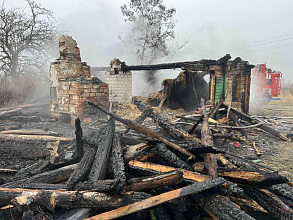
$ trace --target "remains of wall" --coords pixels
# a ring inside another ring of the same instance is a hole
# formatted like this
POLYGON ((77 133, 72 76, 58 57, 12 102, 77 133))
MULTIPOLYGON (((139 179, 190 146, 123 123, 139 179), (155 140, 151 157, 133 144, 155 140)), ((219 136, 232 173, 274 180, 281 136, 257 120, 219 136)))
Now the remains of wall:
POLYGON ((89 106, 86 102, 91 101, 107 108, 109 101, 109 92, 108 85, 99 80, 98 78, 91 76, 91 72, 90 67, 86 63, 81 61, 80 52, 76 42, 71 36, 62 36, 59 40, 59 46, 60 58, 51 64, 50 69, 50 92, 51 96, 50 101, 51 111, 51 115, 63 121, 70 121, 72 124, 77 117, 84 119, 97 112, 97 110, 89 106))
POLYGON ((111 68, 110 72, 106 72, 105 77, 105 81, 109 86, 109 101, 111 101, 119 103, 119 104, 130 103, 132 102, 132 73, 130 72, 123 72, 121 67, 124 63, 119 60, 120 59, 115 59, 110 63, 111 67, 111 68))

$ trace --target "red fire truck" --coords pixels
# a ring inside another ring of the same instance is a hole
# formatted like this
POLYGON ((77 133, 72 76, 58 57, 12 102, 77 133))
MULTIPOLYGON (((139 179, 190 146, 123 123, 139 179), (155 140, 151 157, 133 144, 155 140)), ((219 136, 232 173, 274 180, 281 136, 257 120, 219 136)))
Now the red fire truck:
POLYGON ((279 100, 281 99, 277 97, 280 95, 281 85, 282 73, 279 71, 272 71, 271 69, 267 68, 266 64, 257 64, 251 71, 251 88, 252 98, 255 99, 262 101, 262 104, 267 103, 268 103, 272 100, 279 100))

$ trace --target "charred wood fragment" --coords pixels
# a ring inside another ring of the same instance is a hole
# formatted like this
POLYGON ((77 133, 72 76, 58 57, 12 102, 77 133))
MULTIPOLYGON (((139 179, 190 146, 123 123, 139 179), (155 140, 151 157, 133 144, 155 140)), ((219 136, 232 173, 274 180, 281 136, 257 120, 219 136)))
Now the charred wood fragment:
MULTIPOLYGON (((149 117, 150 113, 154 110, 152 108, 148 108, 144 111, 143 111, 139 117, 135 119, 135 122, 139 123, 137 124, 142 124, 144 120, 148 117, 149 117)), ((128 128, 127 129, 124 133, 125 134, 126 134, 132 129, 128 128)))
POLYGON ((254 219, 254 218, 250 216, 242 210, 239 208, 232 202, 230 200, 228 197, 218 195, 200 194, 198 197, 194 196, 192 197, 198 202, 200 202, 200 206, 214 219, 225 220, 232 220, 237 219, 250 220, 254 219))
MULTIPOLYGON (((151 118, 157 123, 159 124, 159 126, 163 128, 166 132, 179 139, 187 139, 196 143, 200 143, 200 140, 184 131, 178 129, 174 126, 169 123, 163 116, 152 111, 149 116, 151 118)), ((144 111, 149 108, 147 105, 141 102, 134 100, 134 104, 137 106, 140 111, 144 111)))
POLYGON ((100 192, 117 192, 118 181, 116 180, 97 180, 99 181, 91 182, 81 182, 77 184, 76 183, 75 189, 80 190, 94 190, 100 192))
MULTIPOLYGON (((230 111, 229 115, 231 119, 234 123, 236 125, 240 127, 244 126, 242 124, 233 112, 230 111)), ((239 129, 241 133, 244 137, 247 137, 247 131, 246 133, 245 129, 239 129)))
POLYGON ((75 133, 76 135, 77 157, 82 157, 84 152, 83 146, 82 133, 82 129, 80 124, 80 120, 78 117, 75 121, 75 126, 76 130, 75 133))
POLYGON ((133 160, 140 156, 141 155, 146 152, 151 148, 154 146, 144 143, 140 143, 140 144, 127 147, 125 150, 124 157, 125 162, 130 162, 128 161, 133 160))
POLYGON ((105 179, 106 173, 108 166, 109 159, 113 141, 115 126, 115 120, 111 117, 108 121, 107 125, 103 130, 102 135, 101 133, 99 137, 100 139, 97 147, 98 147, 89 175, 89 182, 94 182, 96 181, 105 179))
MULTIPOLYGON (((206 110, 203 99, 201 99, 201 112, 203 117, 201 125, 201 141, 203 145, 209 146, 213 146, 213 141, 211 132, 209 128, 208 120, 208 116, 207 115, 206 110)), ((209 176, 218 177, 218 173, 217 168, 218 168, 217 161, 214 154, 210 153, 205 153, 204 156, 205 167, 209 176)))
POLYGON ((74 171, 76 169, 77 165, 78 164, 74 164, 69 166, 64 167, 54 170, 46 172, 30 177, 8 183, 1 185, 1 187, 10 188, 15 188, 22 184, 41 183, 58 183, 66 181, 74 171))
POLYGON ((255 172, 240 170, 230 170, 232 171, 219 170, 219 176, 223 177, 233 182, 237 182, 238 183, 255 185, 264 187, 265 186, 270 186, 276 184, 288 182, 288 179, 275 173, 273 173, 262 171, 255 172))
POLYGON ((174 153, 167 148, 165 144, 161 143, 156 146, 156 149, 157 153, 171 165, 175 167, 192 171, 193 170, 192 167, 180 158, 174 153))
POLYGON ((115 136, 113 143, 112 152, 112 156, 113 160, 112 167, 114 175, 115 180, 118 182, 118 186, 117 187, 118 191, 124 191, 126 184, 125 166, 124 164, 123 153, 120 138, 120 136, 115 136))
POLYGON ((279 198, 274 194, 264 189, 259 189, 255 188, 245 187, 245 192, 254 200, 260 205, 269 213, 274 217, 277 219, 293 219, 293 210, 279 198))
POLYGON ((162 141, 162 142, 175 149, 191 158, 195 158, 195 156, 189 152, 177 145, 168 140, 162 136, 151 130, 137 123, 130 120, 121 118, 118 116, 103 109, 99 106, 91 102, 87 102, 91 105, 97 108, 101 111, 109 115, 115 119, 123 123, 124 124, 140 133, 152 138, 155 138, 162 141))
POLYGON ((163 186, 176 185, 182 182, 183 178, 183 176, 182 172, 178 171, 175 170, 164 174, 144 178, 132 179, 129 180, 126 189, 126 191, 145 191, 158 188, 163 186))
POLYGON ((85 150, 85 152, 82 158, 78 164, 72 175, 70 177, 67 182, 67 186, 69 190, 73 188, 77 183, 83 180, 87 174, 91 167, 94 160, 96 154, 97 148, 93 147, 88 145, 90 144, 84 143, 86 147, 85 150), (86 146, 87 145, 89 146, 86 146))
POLYGON ((269 190, 274 193, 280 198, 288 205, 291 207, 293 207, 293 187, 292 187, 287 184, 277 184, 270 187, 269 190))
POLYGON ((195 172, 193 172, 186 170, 163 165, 146 162, 134 161, 130 161, 129 164, 130 168, 134 169, 135 170, 144 170, 152 172, 156 174, 163 173, 165 173, 176 170, 181 171, 183 174, 183 178, 187 180, 192 180, 197 182, 201 182, 210 179, 211 177, 195 172))

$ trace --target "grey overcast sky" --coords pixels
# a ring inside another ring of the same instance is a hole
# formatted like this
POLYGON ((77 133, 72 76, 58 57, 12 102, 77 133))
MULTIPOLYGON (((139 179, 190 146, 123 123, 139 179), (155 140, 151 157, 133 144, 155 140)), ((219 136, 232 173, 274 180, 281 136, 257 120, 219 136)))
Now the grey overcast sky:
MULTIPOLYGON (((282 71, 286 80, 293 79, 293 12, 293 0, 191 0, 164 0, 164 4, 168 7, 175 7, 177 11, 174 17, 177 21, 175 30, 178 42, 188 41, 186 47, 175 56, 161 62, 196 60, 201 59, 216 59, 228 53, 234 58, 239 56, 253 64, 266 62, 271 69, 282 71)), ((127 0, 36 0, 49 10, 53 11, 62 31, 66 34, 71 35, 77 42, 81 50, 82 60, 93 66, 107 66, 113 58, 119 58, 129 64, 135 64, 135 55, 122 45, 117 36, 124 33, 129 26, 124 22, 120 9, 121 5, 128 2, 127 0)), ((24 5, 24 0, 6 0, 4 5, 9 6, 24 5)))

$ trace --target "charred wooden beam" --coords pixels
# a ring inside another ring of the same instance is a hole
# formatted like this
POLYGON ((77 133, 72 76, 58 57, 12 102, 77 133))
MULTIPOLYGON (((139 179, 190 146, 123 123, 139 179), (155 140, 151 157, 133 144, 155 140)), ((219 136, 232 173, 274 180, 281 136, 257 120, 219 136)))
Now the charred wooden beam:
POLYGON ((127 184, 126 191, 146 191, 151 189, 155 189, 164 186, 176 185, 182 182, 183 178, 183 176, 182 172, 176 170, 168 173, 163 174, 144 178, 134 179, 130 179, 127 184))
POLYGON ((238 64, 239 63, 243 60, 239 57, 236 57, 232 62, 232 66, 235 68, 238 64))
MULTIPOLYGON (((135 119, 135 122, 139 124, 142 124, 144 120, 148 117, 149 117, 150 113, 154 110, 150 108, 148 108, 144 111, 143 111, 139 117, 135 119)), ((125 134, 126 134, 132 129, 128 128, 127 129, 124 133, 125 134)))
POLYGON ((153 207, 176 198, 180 198, 189 195, 195 194, 212 188, 221 184, 225 183, 225 180, 221 178, 216 178, 214 179, 208 180, 200 183, 196 183, 185 187, 168 192, 146 199, 136 203, 131 204, 127 206, 119 208, 118 209, 103 213, 99 215, 88 218, 88 220, 93 220, 100 219, 98 220, 107 219, 112 219, 120 217, 134 213, 139 211, 142 210, 153 207))
POLYGON ((164 143, 163 143, 156 145, 156 149, 157 153, 171 165, 175 167, 192 171, 193 170, 191 166, 184 161, 171 151, 168 149, 164 143))
POLYGON ((203 118, 203 116, 200 117, 200 118, 193 126, 188 132, 189 134, 193 134, 194 131, 199 124, 200 123, 202 122, 203 118))
MULTIPOLYGON (((281 139, 287 141, 289 141, 289 139, 282 134, 277 131, 271 127, 265 124, 261 124, 257 127, 281 139)), ((258 120, 253 118, 248 115, 237 110, 231 107, 230 112, 232 112, 236 115, 240 117, 241 119, 246 121, 254 125, 254 124, 258 124, 261 122, 258 120)), ((228 106, 224 104, 221 105, 227 109, 228 109, 228 106)))
POLYGON ((269 188, 270 191, 274 193, 280 198, 288 205, 291 207, 293 207, 293 187, 292 187, 287 184, 275 184, 269 188))
POLYGON ((132 169, 141 170, 147 170, 152 171, 158 174, 159 173, 165 173, 177 170, 183 173, 183 178, 187 180, 192 180, 197 182, 201 182, 210 179, 211 177, 195 172, 192 172, 187 170, 171 167, 158 164, 151 163, 147 162, 134 161, 130 161, 128 164, 132 169))
POLYGON ((239 168, 233 164, 229 161, 221 154, 216 154, 216 159, 222 164, 228 168, 236 170, 237 169, 239 168))
POLYGON ((271 173, 263 171, 258 171, 251 172, 253 171, 233 170, 231 171, 219 170, 219 176, 223 177, 233 182, 235 182, 245 184, 255 185, 264 187, 265 186, 270 186, 276 184, 284 183, 288 181, 288 179, 275 173, 271 173))
POLYGON ((67 185, 65 184, 58 184, 42 183, 26 183, 24 184, 20 184, 16 187, 19 188, 36 189, 44 189, 53 190, 66 189, 67 187, 67 185))
MULTIPOLYGON (((197 138, 191 135, 190 135, 186 132, 178 129, 173 125, 170 124, 162 115, 158 114, 153 111, 153 112, 150 113, 149 117, 152 118, 155 122, 159 124, 159 126, 163 128, 163 129, 174 137, 178 138, 179 139, 186 139, 192 141, 196 143, 200 143, 200 140, 197 138)), ((141 102, 134 100, 134 104, 137 106, 140 111, 144 111, 149 108, 147 105, 141 102)))
POLYGON ((76 127, 75 133, 76 135, 77 157, 82 157, 84 153, 83 145, 82 136, 82 129, 80 124, 80 120, 78 117, 75 121, 75 129, 76 127))
POLYGON ((222 100, 221 99, 209 114, 208 113, 209 118, 214 118, 216 114, 219 110, 221 106, 224 101, 222 100))
POLYGON ((137 145, 130 146, 126 148, 126 152, 124 154, 124 158, 125 162, 130 162, 128 161, 133 160, 135 159, 140 155, 147 151, 148 150, 154 146, 145 143, 141 143, 137 145))
POLYGON ((96 154, 97 148, 94 147, 89 145, 88 143, 84 143, 86 147, 85 150, 85 152, 82 158, 78 164, 72 175, 70 177, 67 182, 67 185, 69 190, 71 189, 86 176, 88 171, 90 170, 96 154))
MULTIPOLYGON (((209 146, 213 146, 213 141, 211 132, 209 128, 208 120, 208 116, 207 115, 206 110, 203 99, 201 99, 201 112, 203 117, 201 125, 201 141, 203 145, 209 146)), ((217 164, 217 162, 214 154, 210 153, 205 153, 204 156, 205 167, 209 176, 218 177, 217 164)))
POLYGON ((81 182, 76 184, 75 189, 78 190, 82 191, 85 190, 94 190, 100 192, 114 192, 118 191, 117 189, 118 185, 118 181, 116 180, 97 180, 99 181, 91 182, 81 182))
MULTIPOLYGON (((73 208, 90 208, 107 209, 116 208, 138 201, 142 198, 145 198, 144 193, 135 192, 127 193, 120 195, 109 195, 104 193, 85 191, 75 191, 53 190, 44 190, 22 189, 18 188, 16 189, 4 188, 0 188, 0 205, 4 205, 11 204, 11 201, 21 196, 25 196, 25 200, 21 201, 29 201, 30 204, 34 204, 44 206, 52 211, 57 207, 70 209, 73 208)), ((24 205, 23 203, 18 205, 24 205)))
POLYGON ((133 136, 126 135, 122 135, 121 138, 121 142, 122 146, 131 145, 137 145, 141 143, 147 143, 147 141, 142 139, 131 137, 133 136))
POLYGON ((206 195, 201 195, 198 197, 193 196, 194 199, 198 202, 200 202, 200 206, 214 219, 221 219, 230 220, 239 219, 248 220, 252 220, 254 219, 242 210, 232 202, 230 200, 228 197, 218 195, 212 195, 204 194, 206 195))
POLYGON ((269 213, 275 218, 278 219, 293 219, 293 210, 279 198, 274 194, 264 189, 259 189, 255 188, 245 187, 245 192, 254 200, 260 205, 269 213))
POLYGON ((231 60, 231 55, 230 54, 226 54, 226 55, 217 60, 217 63, 222 65, 222 64, 226 63, 230 58, 231 60))
POLYGON ((30 177, 8 183, 1 185, 1 187, 10 188, 15 188, 22 184, 39 183, 60 183, 66 181, 70 176, 73 172, 77 166, 77 164, 75 164, 68 166, 64 167, 54 170, 46 172, 30 177))
POLYGON ((206 69, 207 68, 203 69, 205 66, 221 64, 221 59, 217 61, 215 60, 205 60, 195 61, 185 62, 167 63, 151 65, 138 65, 132 66, 122 65, 122 70, 123 72, 132 71, 151 70, 171 69, 182 68, 189 68, 187 67, 193 65, 192 69, 201 70, 208 70, 206 69), (198 68, 200 69, 195 69, 198 68))
MULTIPOLYGON (((233 112, 230 111, 229 116, 236 126, 242 127, 243 126, 242 124, 233 112)), ((241 133, 244 137, 247 137, 247 131, 246 133, 245 129, 239 129, 241 133)))
POLYGON ((50 142, 53 141, 60 141, 69 142, 73 140, 72 138, 60 137, 44 135, 28 135, 10 134, 0 134, 0 139, 11 140, 30 140, 37 141, 37 140, 50 142))
POLYGON ((118 191, 124 191, 126 184, 125 166, 124 164, 123 153, 120 138, 120 136, 115 136, 113 143, 112 158, 113 158, 112 167, 115 180, 118 182, 118 186, 117 187, 118 191))
POLYGON ((121 118, 118 116, 103 109, 99 106, 91 102, 87 102, 91 105, 97 108, 101 111, 109 115, 115 119, 123 123, 124 124, 140 133, 152 138, 155 138, 162 141, 164 143, 171 147, 172 147, 177 150, 183 154, 188 156, 190 158, 195 158, 195 156, 189 152, 177 145, 168 140, 162 136, 151 130, 137 123, 130 120, 121 118))
POLYGON ((102 135, 101 133, 99 137, 100 139, 97 147, 98 147, 89 175, 89 182, 94 182, 96 181, 105 179, 106 173, 108 166, 109 159, 113 141, 115 126, 115 120, 111 117, 108 121, 107 125, 103 130, 102 135))

